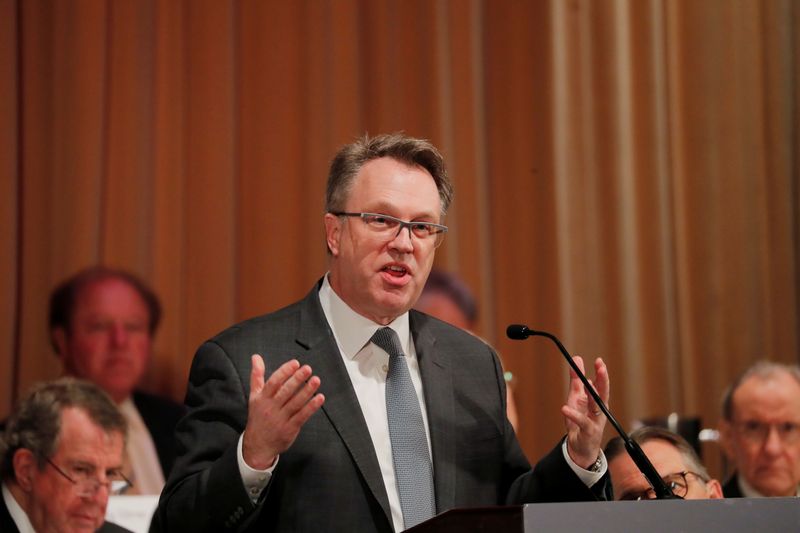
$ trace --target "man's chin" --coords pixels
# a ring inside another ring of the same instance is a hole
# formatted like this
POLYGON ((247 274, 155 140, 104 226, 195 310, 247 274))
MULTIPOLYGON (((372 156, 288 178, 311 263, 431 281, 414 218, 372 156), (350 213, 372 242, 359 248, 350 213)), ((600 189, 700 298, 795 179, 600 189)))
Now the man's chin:
POLYGON ((385 298, 380 304, 379 308, 375 314, 375 316, 382 318, 381 322, 387 321, 387 323, 393 321, 394 319, 408 311, 412 306, 408 298, 385 298))
POLYGON ((124 381, 107 381, 101 385, 111 397, 117 401, 121 401, 127 398, 131 394, 135 387, 136 386, 127 379, 124 381))
POLYGON ((73 517, 66 531, 78 533, 89 532, 94 532, 102 526, 104 519, 93 519, 82 517, 73 517))
POLYGON ((790 479, 786 478, 785 482, 775 483, 774 478, 771 483, 763 484, 758 484, 761 486, 753 485, 753 486, 758 492, 766 496, 771 497, 794 496, 797 491, 797 484, 793 484, 790 479))

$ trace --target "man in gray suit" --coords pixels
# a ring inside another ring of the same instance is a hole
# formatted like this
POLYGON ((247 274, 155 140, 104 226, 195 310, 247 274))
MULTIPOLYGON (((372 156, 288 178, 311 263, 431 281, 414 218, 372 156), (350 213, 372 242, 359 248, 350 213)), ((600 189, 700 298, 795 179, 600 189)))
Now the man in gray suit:
MULTIPOLYGON (((193 362, 186 398, 189 413, 175 431, 180 453, 163 493, 153 523, 153 531, 400 531, 443 511, 458 507, 541 501, 589 500, 607 497, 606 465, 600 447, 605 420, 576 377, 572 381, 564 413, 568 435, 532 470, 505 415, 505 384, 497 356, 490 347, 472 335, 422 313, 410 310, 421 292, 446 229, 442 224, 453 194, 440 153, 429 142, 396 134, 364 138, 342 148, 330 165, 324 221, 331 268, 303 300, 281 310, 234 325, 200 347, 193 362)), ((595 360, 595 383, 600 396, 607 400, 610 384, 604 363, 595 360)))

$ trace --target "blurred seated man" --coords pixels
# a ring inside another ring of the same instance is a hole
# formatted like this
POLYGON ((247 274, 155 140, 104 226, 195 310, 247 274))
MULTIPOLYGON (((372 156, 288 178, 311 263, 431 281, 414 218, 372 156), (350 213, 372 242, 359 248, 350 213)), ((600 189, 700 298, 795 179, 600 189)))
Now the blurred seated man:
POLYGON ((170 400, 137 390, 149 363, 154 335, 160 319, 161 309, 156 295, 136 277, 126 272, 103 267, 94 267, 82 271, 63 282, 51 295, 49 324, 53 346, 62 362, 65 374, 89 380, 103 388, 115 401, 128 422, 129 429, 126 472, 135 484, 137 494, 159 494, 175 459, 174 428, 184 412, 184 407, 170 400))
MULTIPOLYGON (((430 273, 422 292, 414 308, 457 327, 473 333, 477 325, 478 309, 476 301, 468 287, 455 275, 445 271, 433 269, 430 273)), ((514 430, 518 433, 518 414, 513 393, 513 387, 510 372, 505 372, 507 405, 506 410, 507 416, 514 430)))
POLYGON ((724 395, 722 407, 723 411, 719 429, 722 447, 735 472, 722 488, 726 497, 775 497, 800 496, 800 367, 762 361, 750 367, 734 381, 724 395))
POLYGON ((4 533, 94 532, 124 532, 128 530, 104 520, 109 493, 124 490, 127 484, 122 472, 126 430, 126 421, 109 397, 100 389, 91 383, 70 378, 63 378, 57 381, 41 384, 32 390, 12 414, 0 439, 0 477, 2 481, 2 498, 0 508, 0 530, 4 533))
MULTIPOLYGON (((719 481, 710 477, 694 449, 683 437, 666 429, 651 426, 639 428, 630 435, 633 440, 639 444, 657 471, 676 496, 686 499, 715 499, 722 498, 722 490, 719 481)), ((615 437, 607 443, 605 450, 615 500, 655 499, 655 493, 644 476, 636 466, 626 451, 621 437, 615 437)))

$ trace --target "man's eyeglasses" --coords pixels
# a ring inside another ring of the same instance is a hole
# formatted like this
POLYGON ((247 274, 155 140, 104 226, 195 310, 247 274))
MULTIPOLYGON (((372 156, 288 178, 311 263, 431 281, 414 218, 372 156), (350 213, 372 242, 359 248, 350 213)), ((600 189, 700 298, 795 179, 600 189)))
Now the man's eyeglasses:
POLYGON ((133 483, 124 475, 120 469, 113 469, 106 472, 106 480, 101 482, 96 473, 96 467, 88 464, 77 464, 70 467, 68 473, 58 466, 48 458, 46 458, 47 463, 51 466, 62 476, 73 484, 79 492, 79 495, 84 497, 93 496, 101 486, 107 488, 110 495, 118 495, 122 494, 133 486, 133 483))
POLYGON ((360 212, 331 212, 334 216, 354 217, 361 218, 372 232, 388 241, 397 238, 402 230, 407 228, 411 234, 423 241, 432 241, 437 248, 441 243, 448 228, 446 226, 430 222, 414 221, 404 221, 388 215, 376 213, 360 212))
MULTIPOLYGON (((673 493, 676 497, 681 499, 685 498, 688 492, 688 486, 687 475, 693 475, 699 479, 705 481, 702 476, 690 471, 685 471, 661 477, 666 486, 670 488, 673 493)), ((648 487, 646 490, 627 492, 621 496, 620 500, 637 500, 656 499, 656 494, 652 487, 648 487)))
POLYGON ((793 422, 766 423, 758 421, 753 420, 734 423, 735 430, 746 440, 755 444, 760 444, 766 441, 772 429, 775 428, 780 439, 787 444, 792 444, 800 441, 800 424, 793 422))

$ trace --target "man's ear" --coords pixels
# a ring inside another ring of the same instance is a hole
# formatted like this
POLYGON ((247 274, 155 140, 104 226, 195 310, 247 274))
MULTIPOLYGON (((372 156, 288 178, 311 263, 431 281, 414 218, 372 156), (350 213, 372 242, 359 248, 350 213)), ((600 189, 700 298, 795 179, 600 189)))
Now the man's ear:
POLYGON ((723 498, 723 493, 721 485, 719 481, 715 479, 710 479, 706 484, 706 489, 710 499, 719 499, 723 498))
POLYGON ((324 220, 327 246, 331 253, 334 257, 338 256, 340 244, 342 223, 341 218, 329 213, 325 213, 324 220))
POLYGON ((724 419, 721 419, 718 425, 719 435, 719 445, 729 461, 734 461, 735 457, 733 445, 733 434, 732 436, 733 429, 731 423, 724 419))
POLYGON ((33 453, 29 449, 20 448, 15 451, 12 460, 13 469, 16 482, 26 493, 32 489, 34 476, 38 468, 36 459, 33 453))
POLYGON ((65 328, 61 326, 51 329, 51 338, 58 358, 64 361, 67 351, 67 333, 65 328))

